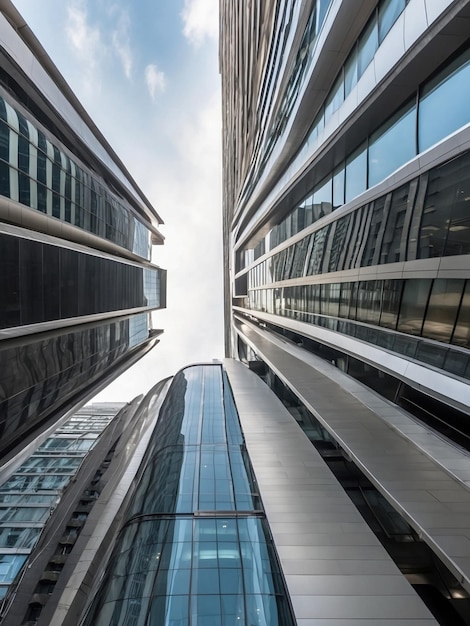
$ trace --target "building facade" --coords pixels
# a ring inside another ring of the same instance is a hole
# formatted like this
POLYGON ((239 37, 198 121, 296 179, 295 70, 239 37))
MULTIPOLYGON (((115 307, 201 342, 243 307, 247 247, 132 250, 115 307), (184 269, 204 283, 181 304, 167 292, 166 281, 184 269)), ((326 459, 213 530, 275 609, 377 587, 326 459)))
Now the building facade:
POLYGON ((162 220, 83 108, 11 2, 2 0, 0 6, 0 276, 1 286, 0 319, 0 456, 5 462, 68 411, 72 411, 149 350, 157 341, 159 331, 151 330, 150 311, 166 306, 166 272, 151 263, 151 245, 164 243, 158 227, 162 220))
MULTIPOLYGON (((285 404, 399 566, 424 598, 433 586, 465 615, 470 579, 469 563, 465 557, 469 535, 468 506, 470 424, 470 241, 469 202, 470 116, 466 105, 470 71, 470 3, 465 0, 365 0, 359 3, 336 0, 250 2, 242 12, 234 1, 220 1, 223 131, 226 352, 258 373, 285 404), (436 573, 426 578, 424 564, 435 559, 465 590, 441 587, 436 573), (423 561, 421 549, 431 550, 423 561)), ((339 605, 324 613, 322 618, 341 618, 339 605)), ((312 516, 311 533, 317 527, 312 516)))
MULTIPOLYGON (((60 502, 62 494, 76 474, 85 457, 95 444, 98 437, 124 405, 113 405, 95 404, 81 409, 64 424, 53 432, 15 471, 0 487, 0 521, 1 527, 0 559, 2 571, 0 594, 3 603, 12 583, 27 561, 51 515, 60 502)), ((87 516, 85 512, 77 512, 63 537, 62 546, 71 545, 79 532, 80 524, 87 516)), ((55 572, 51 571, 48 578, 43 581, 43 593, 47 594, 59 570, 57 567, 55 572)))

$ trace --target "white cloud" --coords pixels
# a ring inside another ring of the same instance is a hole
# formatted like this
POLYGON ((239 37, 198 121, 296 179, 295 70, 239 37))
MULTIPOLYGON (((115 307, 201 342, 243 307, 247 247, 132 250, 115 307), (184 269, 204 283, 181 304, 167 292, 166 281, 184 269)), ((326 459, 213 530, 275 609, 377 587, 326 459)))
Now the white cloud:
POLYGON ((198 46, 202 44, 206 38, 217 40, 218 36, 219 23, 218 18, 218 4, 217 0, 186 0, 181 15, 183 22, 183 33, 193 45, 198 46))
POLYGON ((85 2, 79 0, 68 6, 68 12, 66 28, 66 33, 69 41, 72 47, 79 57, 93 67, 95 65, 97 58, 103 50, 103 46, 100 32, 98 28, 91 26, 88 22, 88 16, 85 2))
POLYGON ((152 100, 155 100, 157 93, 161 93, 165 91, 166 85, 166 80, 165 75, 162 71, 158 70, 158 67, 154 64, 148 64, 145 69, 145 79, 148 90, 152 100))
POLYGON ((115 52, 121 62, 126 78, 130 79, 132 74, 133 60, 133 55, 131 47, 129 32, 130 26, 130 21, 129 14, 125 11, 119 11, 116 29, 112 33, 112 43, 115 52))

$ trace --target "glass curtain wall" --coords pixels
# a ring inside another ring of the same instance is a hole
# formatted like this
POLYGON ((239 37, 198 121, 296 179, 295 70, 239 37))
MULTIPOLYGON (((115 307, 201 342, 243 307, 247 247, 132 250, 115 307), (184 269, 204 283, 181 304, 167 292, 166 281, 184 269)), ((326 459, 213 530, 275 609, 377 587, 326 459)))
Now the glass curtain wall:
POLYGON ((231 624, 269 626, 294 626, 288 600, 244 443, 233 398, 226 375, 220 364, 188 367, 177 374, 162 407, 156 429, 140 470, 140 479, 101 585, 82 626, 146 626, 152 624, 160 626, 222 626, 231 624))
POLYGON ((151 243, 151 231, 137 219, 129 205, 121 198, 112 193, 101 178, 93 175, 69 155, 62 147, 58 147, 48 139, 37 123, 28 119, 0 96, 0 194, 36 210, 69 223, 119 245, 150 261, 151 243))

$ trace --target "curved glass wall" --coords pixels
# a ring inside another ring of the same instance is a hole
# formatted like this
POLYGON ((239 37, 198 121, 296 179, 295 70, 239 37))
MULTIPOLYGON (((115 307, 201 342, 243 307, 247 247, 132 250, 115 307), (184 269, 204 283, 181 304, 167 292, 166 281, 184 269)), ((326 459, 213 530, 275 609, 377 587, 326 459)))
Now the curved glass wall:
POLYGON ((246 284, 249 290, 290 279, 383 264, 438 257, 470 255, 470 153, 467 152, 374 200, 307 235, 302 239, 265 259, 249 270, 246 284))
POLYGON ((465 153, 321 228, 256 265, 235 281, 238 296, 248 296, 247 308, 294 318, 338 331, 443 369, 459 376, 469 377, 468 352, 417 340, 416 336, 468 349, 470 345, 469 279, 460 272, 459 278, 350 281, 298 286, 282 285, 283 281, 365 267, 437 257, 470 255, 470 221, 468 205, 470 198, 470 153, 465 153), (386 331, 365 327, 364 324, 382 326, 386 331))
POLYGON ((348 156, 346 160, 314 187, 302 201, 288 213, 286 217, 267 234, 264 245, 254 250, 237 251, 237 271, 242 269, 266 250, 271 249, 381 181, 412 158, 464 126, 470 123, 470 111, 462 104, 468 100, 470 80, 470 49, 467 49, 424 84, 413 101, 407 103, 370 135, 364 143, 348 156))
POLYGON ((220 365, 192 366, 178 373, 173 381, 160 413, 156 428, 140 470, 137 489, 126 513, 126 522, 119 536, 102 583, 84 621, 82 626, 123 626, 131 622, 135 626, 143 626, 148 624, 188 626, 220 626, 226 624, 256 624, 262 626, 294 626, 288 600, 246 452, 233 398, 225 373, 220 365))
POLYGON ((470 280, 454 279, 411 279, 407 280, 378 280, 310 285, 251 291, 248 309, 271 313, 305 322, 350 336, 444 370, 461 377, 470 379, 470 326, 470 280), (453 344, 456 348, 436 343, 453 344))
MULTIPOLYGON (((257 168, 252 170, 241 196, 243 200, 249 195, 264 170, 269 159, 287 124, 299 92, 306 78, 316 48, 316 44, 332 0, 315 0, 293 63, 289 75, 276 116, 271 124, 267 136, 257 159, 260 164, 257 168)), ((277 29, 272 39, 273 59, 267 63, 267 67, 272 67, 269 78, 265 80, 261 94, 259 108, 263 113, 258 128, 265 128, 268 122, 268 113, 274 105, 273 99, 280 79, 280 72, 286 46, 292 29, 291 25, 297 20, 298 10, 294 3, 282 2, 277 17, 277 29), (270 99, 269 106, 266 101, 269 94, 270 99)))
POLYGON ((129 206, 109 190, 103 180, 93 175, 50 141, 41 130, 0 96, 0 194, 36 210, 69 223, 110 241, 150 261, 151 233, 147 227, 134 216, 129 206))
MULTIPOLYGON (((341 69, 321 108, 295 161, 300 166, 304 159, 303 149, 316 139, 320 131, 348 96, 372 61, 379 47, 405 7, 409 0, 380 0, 352 49, 344 65, 341 69)), ((243 192, 241 203, 250 195, 262 175, 275 145, 281 136, 292 110, 295 100, 306 77, 315 49, 315 45, 331 0, 319 0, 313 6, 311 15, 306 27, 288 83, 280 111, 264 148, 261 164, 250 176, 247 189, 243 192)))
POLYGON ((19 346, 4 340, 0 353, 0 370, 2 374, 2 383, 0 401, 0 447, 3 451, 9 445, 44 419, 53 411, 61 407, 65 402, 97 380, 114 365, 118 364, 134 347, 148 340, 149 336, 148 313, 143 313, 128 319, 88 326, 79 330, 70 330, 57 337, 37 339, 19 346))
POLYGON ((157 309, 160 305, 160 287, 162 270, 122 262, 28 239, 0 233, 0 291, 2 298, 0 305, 0 329, 81 316, 144 307, 157 309))

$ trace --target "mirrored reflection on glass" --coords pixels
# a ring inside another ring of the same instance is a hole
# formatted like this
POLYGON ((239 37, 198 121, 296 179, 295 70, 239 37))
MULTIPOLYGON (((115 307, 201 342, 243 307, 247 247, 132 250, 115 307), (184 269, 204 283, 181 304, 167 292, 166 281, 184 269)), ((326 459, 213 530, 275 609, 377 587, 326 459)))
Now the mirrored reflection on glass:
POLYGON ((221 365, 202 365, 183 369, 174 379, 160 411, 158 422, 144 460, 135 495, 126 513, 126 522, 117 541, 103 581, 83 625, 88 626, 125 626, 131 604, 135 605, 135 625, 157 623, 162 625, 183 624, 219 625, 256 623, 274 626, 289 626, 293 624, 282 579, 261 507, 228 379, 221 365))

